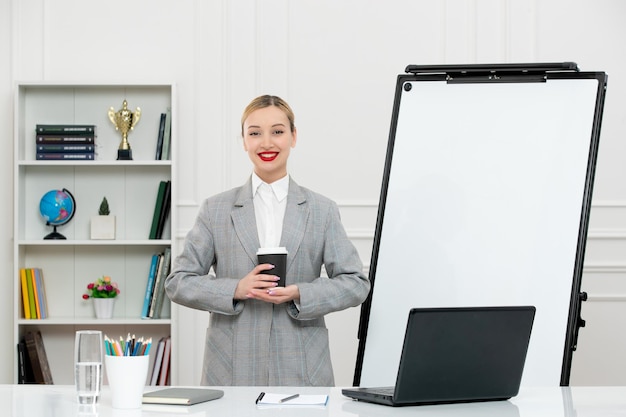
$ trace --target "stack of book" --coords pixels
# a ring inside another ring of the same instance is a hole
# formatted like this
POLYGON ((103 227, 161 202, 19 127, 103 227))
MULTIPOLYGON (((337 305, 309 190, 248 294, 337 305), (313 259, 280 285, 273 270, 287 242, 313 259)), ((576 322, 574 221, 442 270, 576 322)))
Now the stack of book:
POLYGON ((160 181, 155 202, 155 206, 154 210, 149 239, 161 239, 165 228, 165 224, 170 212, 171 204, 171 180, 160 181))
POLYGON ((53 384, 53 379, 42 337, 41 332, 37 331, 27 331, 17 346, 18 374, 18 384, 24 384, 34 383, 37 384, 53 384))
POLYGON ((146 287, 141 317, 144 319, 156 319, 161 318, 161 313, 165 296, 164 295, 164 284, 170 270, 171 264, 171 247, 166 247, 164 252, 155 254, 152 257, 146 287))
POLYGON ((63 124, 36 124, 36 160, 95 160, 95 152, 96 125, 63 124))
POLYGON ((155 157, 156 160, 168 160, 170 157, 171 127, 171 108, 167 107, 166 113, 161 113, 158 133, 156 150, 155 157))
POLYGON ((43 278, 43 271, 39 268, 20 268, 20 274, 21 292, 22 296, 24 317, 26 319, 44 319, 48 317, 46 296, 43 278))
POLYGON ((163 337, 158 341, 154 361, 149 379, 149 385, 155 386, 156 385, 170 385, 170 370, 171 348, 171 336, 163 337))

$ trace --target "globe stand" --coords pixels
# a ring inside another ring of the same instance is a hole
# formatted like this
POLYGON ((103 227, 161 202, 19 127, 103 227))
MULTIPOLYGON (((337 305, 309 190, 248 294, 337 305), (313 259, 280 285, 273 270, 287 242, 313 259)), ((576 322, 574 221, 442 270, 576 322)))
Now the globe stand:
POLYGON ((66 237, 57 231, 57 226, 55 225, 53 225, 53 231, 44 237, 44 240, 66 240, 66 237))

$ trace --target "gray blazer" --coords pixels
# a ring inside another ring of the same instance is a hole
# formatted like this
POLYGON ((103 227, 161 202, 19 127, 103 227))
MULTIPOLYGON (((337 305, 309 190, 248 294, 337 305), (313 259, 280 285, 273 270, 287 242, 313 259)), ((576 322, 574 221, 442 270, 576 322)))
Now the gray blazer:
POLYGON ((341 223, 338 207, 333 201, 298 185, 290 179, 281 243, 288 251, 286 285, 297 284, 301 296, 298 309, 293 302, 277 305, 256 300, 234 301, 233 297, 239 280, 251 271, 257 263, 256 254, 259 244, 250 180, 245 185, 206 199, 201 206, 194 226, 187 235, 182 252, 176 259, 165 284, 166 293, 172 301, 188 307, 211 312, 205 347, 202 384, 217 386, 235 385, 290 386, 334 386, 334 380, 324 315, 361 304, 369 292, 370 282, 362 271, 362 263, 355 248, 348 238, 341 223), (320 276, 323 264, 329 278, 320 276))

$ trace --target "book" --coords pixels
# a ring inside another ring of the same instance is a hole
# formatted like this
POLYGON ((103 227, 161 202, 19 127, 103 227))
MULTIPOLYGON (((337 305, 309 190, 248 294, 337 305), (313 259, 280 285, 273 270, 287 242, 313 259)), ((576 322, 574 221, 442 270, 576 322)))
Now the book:
POLYGON ((154 386, 157 385, 159 375, 163 358, 163 354, 165 342, 165 338, 163 336, 158 342, 157 349, 150 379, 150 385, 154 386))
POLYGON ((166 114, 165 129, 162 148, 161 156, 161 160, 170 160, 170 154, 171 132, 171 109, 169 106, 166 110, 166 114))
POLYGON ((169 336, 165 339, 164 343, 163 356, 157 385, 161 385, 162 386, 167 385, 168 378, 169 374, 169 368, 171 352, 171 337, 169 336))
POLYGON ((155 158, 155 160, 161 160, 162 150, 165 131, 166 117, 166 113, 161 113, 160 117, 158 133, 157 138, 155 158))
POLYGON ((31 364, 33 373, 33 383, 43 383, 44 379, 43 375, 40 361, 38 355, 34 333, 29 331, 24 336, 24 341, 27 355, 31 364))
POLYGON ((145 294, 144 298, 144 302, 141 315, 142 318, 149 318, 150 305, 156 274, 157 269, 160 259, 160 254, 154 254, 151 259, 150 267, 147 281, 145 294))
POLYGON ((24 314, 24 319, 31 319, 30 307, 28 287, 27 283, 26 270, 25 268, 20 268, 20 279, 22 298, 24 314))
POLYGON ((26 280, 28 295, 30 313, 31 319, 36 319, 38 318, 37 314, 37 310, 35 304, 34 290, 32 276, 32 271, 30 268, 26 268, 25 272, 26 274, 26 280))
POLYGON ((85 152, 81 153, 71 152, 72 153, 64 152, 57 152, 51 153, 39 152, 35 155, 37 160, 95 160, 95 152, 93 151, 91 152, 85 152))
POLYGON ((36 137, 36 144, 40 145, 49 144, 95 144, 95 135, 93 134, 78 135, 38 134, 36 137))
POLYGON ((35 276, 36 290, 39 307, 40 317, 38 318, 44 319, 48 317, 46 294, 45 290, 45 286, 43 276, 43 272, 41 268, 34 268, 33 272, 35 276))
POLYGON ((44 345, 42 336, 40 331, 36 331, 34 334, 35 340, 35 344, 37 351, 37 355, 39 359, 43 376, 44 384, 53 384, 53 380, 47 356, 44 345))
POLYGON ((18 373, 17 382, 19 384, 23 384, 27 383, 26 379, 25 362, 26 349, 24 343, 20 341, 17 345, 17 369, 18 373))
POLYGON ((149 311, 146 318, 154 318, 154 314, 156 305, 156 298, 159 285, 163 271, 164 265, 164 252, 159 255, 159 260, 156 271, 155 276, 154 284, 153 285, 151 297, 149 311))
POLYGON ((160 275, 157 279, 155 290, 154 288, 155 295, 153 303, 154 303, 154 309, 152 313, 151 317, 156 319, 161 318, 161 313, 165 296, 164 284, 166 279, 169 274, 171 267, 171 247, 166 247, 163 254, 163 267, 161 271, 160 275))
POLYGON ((34 269, 30 268, 29 270, 33 289, 34 305, 35 305, 36 317, 37 319, 41 319, 42 317, 40 300, 39 299, 39 290, 37 286, 37 282, 36 275, 34 269))
POLYGON ((159 404, 182 405, 191 405, 199 403, 218 399, 223 397, 224 391, 215 389, 188 387, 172 387, 149 392, 143 394, 142 402, 145 404, 159 404))
POLYGON ((30 362, 32 366, 34 378, 34 382, 40 384, 53 384, 53 381, 43 341, 40 331, 32 332, 30 331, 25 334, 24 338, 30 362))
POLYGON ((163 235, 165 224, 169 215, 170 210, 171 206, 171 181, 166 181, 165 190, 162 201, 161 208, 159 213, 159 217, 156 234, 156 239, 161 239, 163 235))
POLYGON ((61 152, 72 153, 91 153, 95 152, 95 148, 93 144, 79 144, 75 143, 59 144, 46 144, 37 144, 37 153, 57 153, 61 152))
POLYGON ((149 239, 157 239, 157 231, 159 223, 160 214, 161 214, 164 196, 167 185, 167 181, 160 181, 155 202, 155 206, 153 215, 151 228, 150 230, 149 239))
POLYGON ((96 126, 88 124, 36 124, 36 134, 58 134, 69 135, 92 134, 96 134, 96 126))
POLYGON ((18 384, 31 384, 35 382, 32 366, 24 338, 21 338, 17 344, 18 364, 18 384))

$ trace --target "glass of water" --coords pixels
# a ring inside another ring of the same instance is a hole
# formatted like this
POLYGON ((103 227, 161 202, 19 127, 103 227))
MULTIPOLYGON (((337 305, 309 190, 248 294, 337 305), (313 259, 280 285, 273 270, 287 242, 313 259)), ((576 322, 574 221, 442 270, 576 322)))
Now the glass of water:
POLYGON ((102 385, 103 342, 102 332, 95 330, 82 330, 76 331, 74 357, 75 355, 75 380, 78 400, 79 404, 96 404, 99 397, 102 385))

